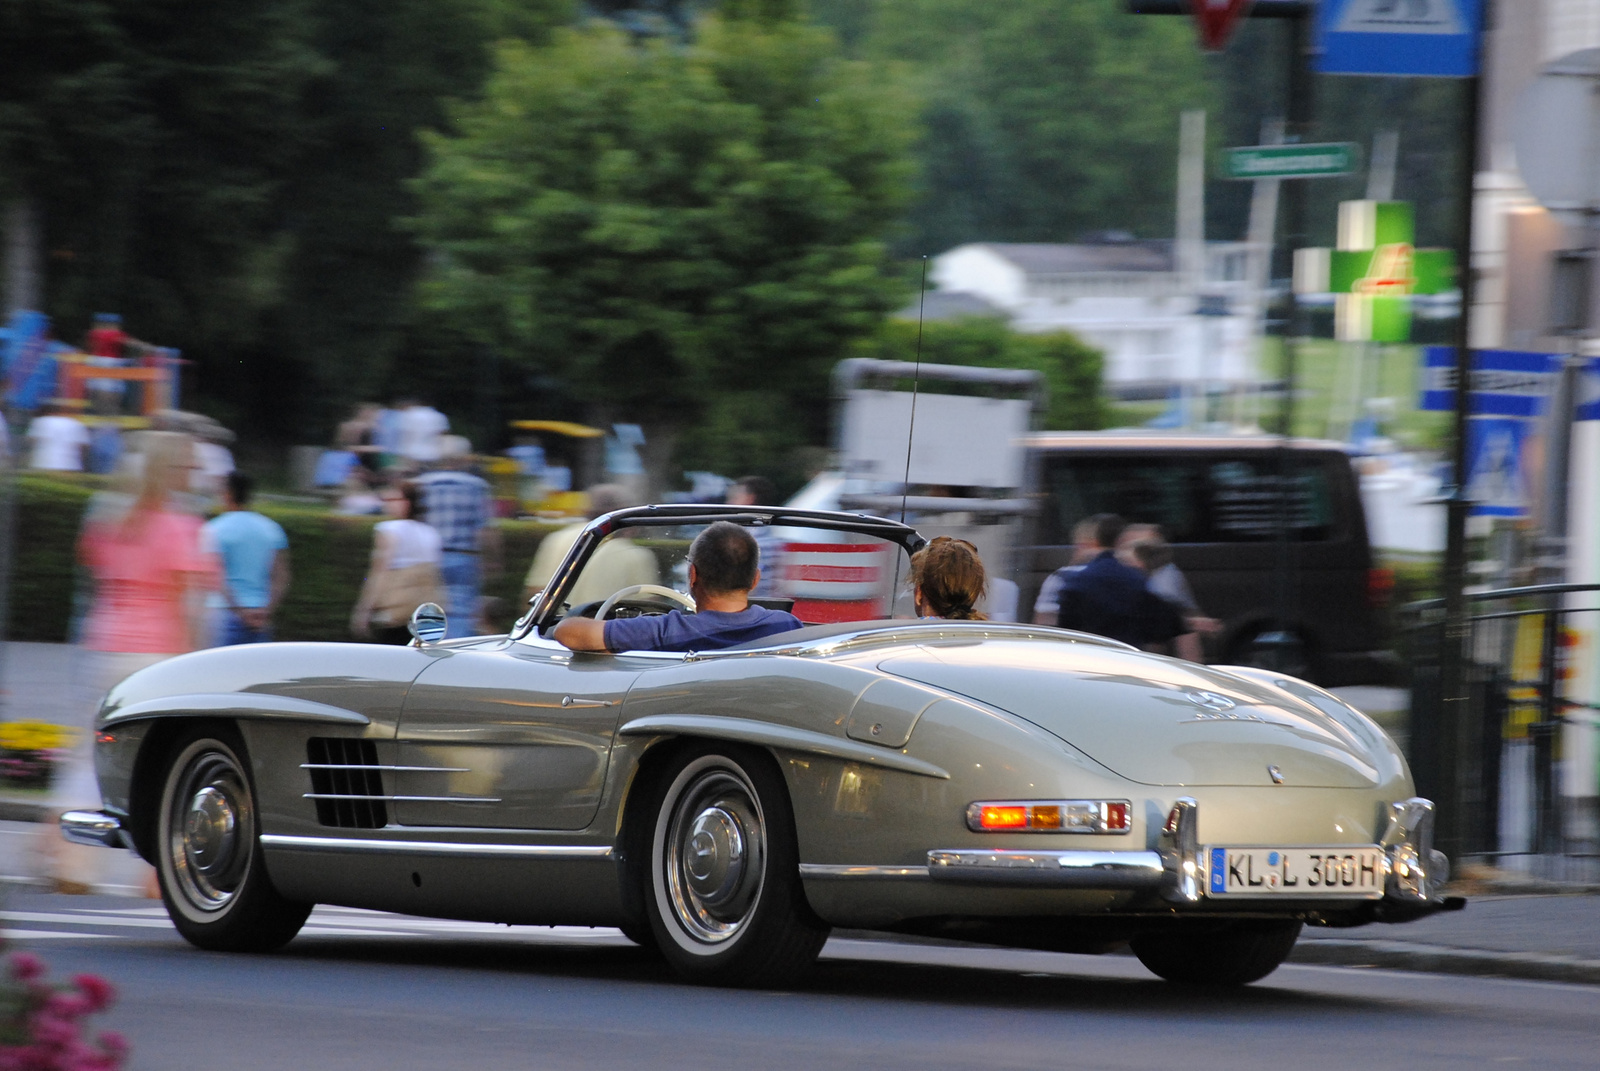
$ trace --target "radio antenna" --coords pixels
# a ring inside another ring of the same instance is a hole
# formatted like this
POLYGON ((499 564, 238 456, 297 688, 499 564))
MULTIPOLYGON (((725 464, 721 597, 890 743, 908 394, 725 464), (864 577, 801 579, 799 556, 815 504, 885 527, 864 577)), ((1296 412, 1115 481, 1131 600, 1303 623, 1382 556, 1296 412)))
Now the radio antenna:
POLYGON ((924 253, 922 260, 919 288, 918 316, 912 393, 905 467, 902 488, 902 503, 899 521, 904 524, 907 512, 907 498, 909 491, 909 479, 917 402, 920 378, 920 359, 922 344, 928 258, 924 253))

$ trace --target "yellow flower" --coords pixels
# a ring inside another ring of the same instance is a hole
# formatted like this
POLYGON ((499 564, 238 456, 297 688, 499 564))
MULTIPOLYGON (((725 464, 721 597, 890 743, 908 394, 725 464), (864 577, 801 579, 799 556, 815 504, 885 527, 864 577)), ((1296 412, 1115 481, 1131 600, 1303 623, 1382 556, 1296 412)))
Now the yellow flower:
POLYGON ((69 747, 76 736, 76 731, 68 727, 34 720, 0 722, 0 748, 19 751, 35 751, 69 747))

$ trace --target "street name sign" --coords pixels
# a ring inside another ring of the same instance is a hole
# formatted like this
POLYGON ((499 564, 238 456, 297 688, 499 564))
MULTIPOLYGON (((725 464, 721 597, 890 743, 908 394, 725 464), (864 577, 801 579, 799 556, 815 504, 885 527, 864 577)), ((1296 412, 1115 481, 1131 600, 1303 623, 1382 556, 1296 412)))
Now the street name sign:
POLYGON ((1441 77, 1471 77, 1478 74, 1478 42, 1482 21, 1481 0, 1322 0, 1316 16, 1315 69, 1322 74, 1336 74, 1441 77))
POLYGON ((1319 143, 1249 146, 1230 148, 1224 152, 1223 171, 1228 178, 1241 180, 1327 177, 1346 175, 1355 170, 1359 148, 1353 143, 1319 143))

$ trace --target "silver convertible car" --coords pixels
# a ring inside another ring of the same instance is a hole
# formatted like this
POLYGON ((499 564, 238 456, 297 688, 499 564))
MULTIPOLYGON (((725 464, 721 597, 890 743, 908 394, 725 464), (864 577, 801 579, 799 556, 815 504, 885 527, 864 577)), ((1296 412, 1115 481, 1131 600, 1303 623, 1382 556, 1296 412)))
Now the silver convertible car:
POLYGON ((899 619, 910 555, 925 541, 905 524, 838 512, 655 505, 611 513, 586 526, 551 581, 511 634, 443 642, 439 608, 418 609, 412 646, 282 643, 198 651, 137 672, 111 691, 96 719, 96 761, 104 809, 62 816, 69 839, 132 848, 155 865, 172 922, 197 947, 267 951, 292 940, 316 903, 500 923, 614 926, 664 956, 684 978, 713 984, 782 985, 807 969, 835 925, 1077 953, 1130 948, 1156 974, 1179 983, 1244 984, 1266 976, 1287 957, 1303 926, 1401 922, 1461 903, 1442 896, 1446 859, 1431 847, 1433 805, 1417 797, 1402 754, 1373 722, 1323 689, 1267 671, 1197 666, 1085 634, 1032 625, 899 619), (764 553, 757 603, 792 609, 806 627, 731 649, 678 653, 572 653, 548 637, 563 615, 622 617, 693 608, 682 583, 689 540, 719 519, 750 526, 764 553))

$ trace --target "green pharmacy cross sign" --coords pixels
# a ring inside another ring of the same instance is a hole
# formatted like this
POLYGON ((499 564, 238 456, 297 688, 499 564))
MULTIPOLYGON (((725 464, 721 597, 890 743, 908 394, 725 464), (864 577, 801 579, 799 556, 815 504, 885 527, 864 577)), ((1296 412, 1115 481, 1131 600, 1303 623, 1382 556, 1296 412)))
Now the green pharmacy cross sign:
POLYGON ((1414 243, 1414 210, 1409 202, 1360 201, 1340 203, 1337 249, 1305 249, 1296 254, 1296 291, 1336 294, 1335 338, 1346 341, 1404 342, 1410 339, 1411 294, 1440 294, 1455 289, 1455 258, 1450 250, 1416 250, 1414 243))

